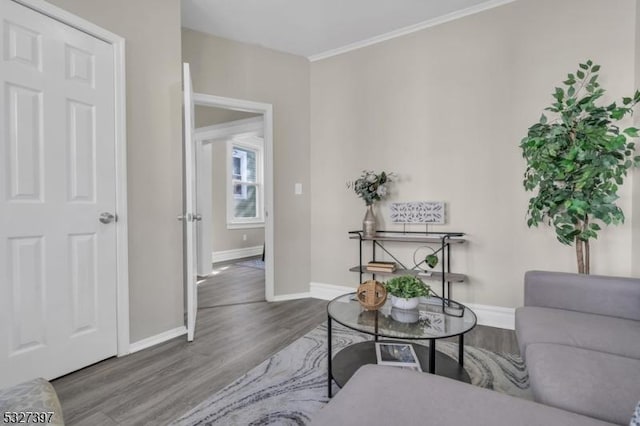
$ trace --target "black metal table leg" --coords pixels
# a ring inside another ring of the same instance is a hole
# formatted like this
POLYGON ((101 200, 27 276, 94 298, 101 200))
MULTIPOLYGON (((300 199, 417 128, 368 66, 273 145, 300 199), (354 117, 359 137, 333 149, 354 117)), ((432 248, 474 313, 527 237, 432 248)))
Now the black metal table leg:
POLYGON ((378 342, 377 341, 379 340, 378 331, 378 318, 379 318, 378 314, 378 310, 376 310, 375 313, 375 326, 374 341, 378 342))
POLYGON ((429 373, 434 374, 435 374, 435 368, 436 348, 436 340, 434 339, 429 339, 429 373))
POLYGON ((327 328, 328 350, 327 354, 328 362, 328 369, 327 373, 328 381, 328 398, 332 398, 332 334, 332 325, 331 318, 332 317, 328 316, 327 323, 327 328))
POLYGON ((459 337, 459 351, 458 356, 459 360, 458 361, 460 366, 463 366, 464 364, 464 336, 462 333, 459 337))

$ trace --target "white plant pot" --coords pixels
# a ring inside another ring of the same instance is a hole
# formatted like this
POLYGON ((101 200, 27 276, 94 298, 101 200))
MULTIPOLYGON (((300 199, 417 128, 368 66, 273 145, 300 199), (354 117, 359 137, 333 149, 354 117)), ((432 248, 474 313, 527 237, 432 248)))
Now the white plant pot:
POLYGON ((398 297, 391 295, 391 302, 393 307, 400 309, 409 310, 414 309, 418 306, 420 298, 418 297, 408 298, 404 298, 398 297))
POLYGON ((404 309, 401 309, 393 307, 391 310, 391 317, 395 320, 402 323, 416 323, 419 319, 419 313, 417 309, 408 310, 404 309))

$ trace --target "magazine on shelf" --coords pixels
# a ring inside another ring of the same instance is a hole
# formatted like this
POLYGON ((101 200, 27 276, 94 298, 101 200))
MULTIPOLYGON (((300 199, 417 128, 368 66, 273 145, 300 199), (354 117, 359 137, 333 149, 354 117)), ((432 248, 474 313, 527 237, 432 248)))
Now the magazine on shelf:
POLYGON ((377 364, 382 365, 399 367, 422 372, 420 364, 415 351, 412 345, 407 343, 375 342, 377 364))

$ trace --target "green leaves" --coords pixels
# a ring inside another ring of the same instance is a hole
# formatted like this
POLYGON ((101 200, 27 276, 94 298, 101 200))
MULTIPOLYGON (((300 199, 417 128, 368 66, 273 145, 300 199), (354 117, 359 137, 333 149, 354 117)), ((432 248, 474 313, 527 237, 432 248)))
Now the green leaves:
POLYGON ((527 162, 523 185, 526 190, 534 192, 534 196, 530 199, 527 215, 527 226, 532 227, 546 222, 554 227, 557 239, 564 244, 572 245, 576 240, 586 241, 597 237, 601 227, 596 221, 606 225, 623 223, 624 213, 615 203, 618 198, 617 192, 630 168, 640 166, 640 156, 634 158, 635 145, 630 139, 640 137, 640 129, 629 127, 622 130, 615 123, 632 113, 633 107, 640 102, 640 91, 636 91, 633 96, 622 98, 621 105, 614 103, 604 105, 600 102, 605 92, 598 83, 600 66, 589 60, 581 64, 576 72, 568 74, 563 87, 556 87, 552 95, 554 102, 546 109, 551 115, 542 115, 538 123, 532 125, 520 143, 523 156, 527 162))
POLYGON ((425 257, 425 262, 430 268, 434 268, 438 264, 439 260, 436 254, 430 254, 425 257))
POLYGON ((412 275, 405 275, 401 276, 395 277, 386 282, 384 286, 388 293, 397 297, 406 298, 428 296, 430 292, 430 287, 417 277, 412 275))

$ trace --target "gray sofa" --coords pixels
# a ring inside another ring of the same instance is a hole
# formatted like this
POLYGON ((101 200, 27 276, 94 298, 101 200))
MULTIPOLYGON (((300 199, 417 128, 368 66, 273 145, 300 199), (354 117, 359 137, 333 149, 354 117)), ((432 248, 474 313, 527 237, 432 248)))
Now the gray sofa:
POLYGON ((628 424, 640 396, 640 280, 535 271, 525 274, 525 306, 516 310, 516 331, 523 356, 526 360, 535 402, 513 397, 437 376, 373 365, 361 367, 344 387, 311 421, 314 426, 343 425, 358 425, 419 424, 449 426, 471 423, 479 425, 581 425, 628 424))
POLYGON ((360 368, 332 400, 315 415, 311 422, 311 426, 378 426, 401 425, 407 426, 420 425, 447 426, 473 425, 478 426, 549 426, 553 425, 572 426, 593 426, 611 425, 605 422, 519 398, 513 397, 446 378, 434 375, 375 365, 367 365, 360 368))
POLYGON ((628 424, 630 416, 640 397, 640 280, 636 279, 536 271, 530 271, 525 274, 524 307, 516 309, 516 332, 521 353, 525 360, 529 373, 531 386, 535 400, 544 404, 618 424, 628 424))

